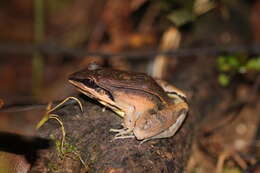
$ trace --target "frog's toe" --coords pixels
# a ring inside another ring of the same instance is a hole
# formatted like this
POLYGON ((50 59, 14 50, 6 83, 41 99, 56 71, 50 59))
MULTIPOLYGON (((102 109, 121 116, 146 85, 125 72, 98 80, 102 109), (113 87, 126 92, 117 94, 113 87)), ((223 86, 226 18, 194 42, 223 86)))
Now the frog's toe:
POLYGON ((114 139, 120 139, 127 138, 131 138, 135 137, 132 130, 131 129, 123 128, 121 129, 110 129, 111 132, 115 132, 118 134, 116 134, 114 139))
POLYGON ((111 132, 121 133, 127 130, 126 128, 122 128, 120 129, 110 129, 110 133, 111 132))
POLYGON ((118 134, 113 138, 113 140, 120 139, 132 138, 136 138, 135 137, 134 135, 129 135, 131 134, 122 136, 117 136, 118 134))

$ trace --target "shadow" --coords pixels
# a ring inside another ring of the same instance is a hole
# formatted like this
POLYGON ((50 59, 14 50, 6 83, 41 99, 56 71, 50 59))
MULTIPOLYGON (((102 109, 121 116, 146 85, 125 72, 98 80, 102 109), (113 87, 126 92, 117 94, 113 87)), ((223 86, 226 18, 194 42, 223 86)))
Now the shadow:
POLYGON ((52 144, 52 142, 51 140, 38 137, 28 136, 21 135, 12 133, 4 132, 0 132, 0 151, 8 152, 11 153, 19 155, 23 155, 30 164, 32 164, 36 161, 37 157, 37 151, 44 149, 50 148, 52 144))

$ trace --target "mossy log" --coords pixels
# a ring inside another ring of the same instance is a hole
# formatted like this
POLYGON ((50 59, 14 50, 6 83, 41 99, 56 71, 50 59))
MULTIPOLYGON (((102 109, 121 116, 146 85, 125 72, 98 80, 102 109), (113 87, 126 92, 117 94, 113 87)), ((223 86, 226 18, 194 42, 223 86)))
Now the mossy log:
POLYGON ((54 119, 49 119, 40 129, 37 135, 42 138, 46 139, 50 139, 54 142, 49 149, 38 150, 37 158, 30 171, 32 173, 39 172, 43 173, 48 172, 68 172, 78 173, 84 172, 125 173, 140 173, 144 172, 157 173, 161 172, 180 173, 184 171, 191 149, 193 118, 190 112, 184 124, 175 136, 167 139, 158 139, 152 140, 142 143, 134 138, 113 140, 115 133, 109 131, 110 128, 121 128, 122 119, 109 109, 105 109, 103 106, 84 97, 82 100, 84 110, 82 114, 77 103, 66 105, 58 109, 53 113, 57 114, 63 124, 66 134, 63 148, 61 149, 62 132, 60 123, 54 119))

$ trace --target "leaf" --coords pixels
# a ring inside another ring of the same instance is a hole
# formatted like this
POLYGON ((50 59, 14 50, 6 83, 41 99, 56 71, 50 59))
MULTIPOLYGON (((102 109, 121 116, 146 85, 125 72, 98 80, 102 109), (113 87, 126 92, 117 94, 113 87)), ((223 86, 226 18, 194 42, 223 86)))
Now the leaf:
POLYGON ((232 68, 237 69, 242 65, 240 63, 238 57, 234 56, 228 56, 228 60, 227 58, 228 63, 232 68))
POLYGON ((219 70, 225 72, 229 71, 230 70, 230 66, 229 65, 226 61, 226 57, 220 56, 217 60, 217 65, 219 70))
POLYGON ((223 85, 224 87, 229 85, 230 83, 230 77, 227 75, 223 73, 221 73, 218 77, 218 81, 222 87, 223 85))
POLYGON ((256 58, 254 58, 249 60, 246 65, 246 69, 249 70, 253 70, 260 71, 260 57, 256 58))
POLYGON ((220 71, 227 72, 232 70, 235 71, 239 71, 239 70, 242 66, 241 61, 240 63, 239 57, 235 56, 220 56, 217 60, 218 68, 220 71))

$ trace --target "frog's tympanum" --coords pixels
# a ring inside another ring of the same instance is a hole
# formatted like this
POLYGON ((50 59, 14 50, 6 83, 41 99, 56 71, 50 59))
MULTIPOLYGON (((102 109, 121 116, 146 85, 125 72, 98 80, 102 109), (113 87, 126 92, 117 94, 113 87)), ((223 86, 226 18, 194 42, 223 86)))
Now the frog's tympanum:
POLYGON ((188 107, 185 94, 180 90, 162 80, 155 80, 151 77, 143 73, 130 72, 117 70, 106 68, 101 68, 97 66, 90 66, 87 68, 70 75, 69 80, 70 83, 77 87, 78 90, 84 94, 98 101, 102 104, 110 108, 124 119, 123 125, 123 129, 111 129, 111 131, 117 132, 115 139, 135 137, 139 140, 147 140, 155 138, 164 138, 173 136, 182 124, 188 112, 188 107))

